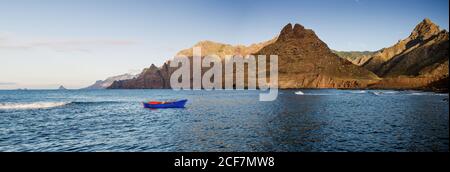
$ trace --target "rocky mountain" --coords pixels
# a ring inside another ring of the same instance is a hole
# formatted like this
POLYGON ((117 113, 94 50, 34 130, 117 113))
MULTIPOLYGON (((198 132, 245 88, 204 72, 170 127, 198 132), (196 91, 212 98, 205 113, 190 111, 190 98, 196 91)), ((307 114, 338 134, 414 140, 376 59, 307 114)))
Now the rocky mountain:
POLYGON ((441 29, 429 19, 425 19, 415 27, 410 36, 405 39, 401 40, 396 44, 390 47, 380 50, 365 63, 362 66, 375 73, 379 76, 384 78, 383 81, 373 86, 379 88, 419 88, 436 87, 435 83, 442 82, 439 80, 448 80, 448 71, 449 55, 448 51, 449 45, 449 32, 441 29))
POLYGON ((132 79, 136 76, 135 75, 129 74, 124 74, 122 75, 121 75, 110 77, 104 80, 99 80, 94 83, 94 84, 83 89, 105 89, 110 86, 115 81, 123 80, 132 79))
POLYGON ((289 24, 282 29, 276 42, 261 49, 257 54, 267 54, 265 55, 275 54, 279 56, 279 87, 282 88, 363 88, 371 84, 378 82, 379 78, 375 74, 340 57, 333 53, 331 49, 322 41, 318 37, 311 29, 305 29, 302 25, 296 24, 293 26, 289 24))
MULTIPOLYGON (((222 57, 226 55, 279 55, 279 88, 370 88, 393 89, 448 89, 448 42, 448 32, 443 30, 426 18, 413 31, 410 36, 391 47, 374 52, 341 52, 331 50, 311 29, 307 29, 298 24, 289 24, 285 26, 277 37, 268 41, 248 46, 224 44, 210 41, 202 41, 193 46, 202 48, 202 55, 216 54, 222 57)), ((136 78, 117 81, 113 82, 109 88, 118 89, 170 88, 170 75, 177 69, 169 67, 168 62, 160 67, 153 65, 143 71, 136 78)), ((179 51, 178 55, 186 55, 192 59, 192 48, 179 51)))
POLYGON ((170 69, 167 63, 165 63, 162 67, 158 68, 153 64, 148 68, 144 69, 141 73, 134 78, 132 79, 121 80, 115 81, 107 88, 112 89, 157 89, 170 88, 170 74, 176 69, 170 69))
POLYGON ((332 50, 333 52, 334 53, 340 57, 345 59, 351 62, 356 65, 360 66, 367 62, 373 55, 377 53, 378 52, 366 51, 340 51, 332 50))
MULTIPOLYGON (((428 59, 434 55, 445 58, 445 52, 441 51, 434 51, 432 52, 424 51, 424 49, 439 50, 444 47, 434 47, 437 46, 444 46, 448 40, 448 32, 444 30, 441 31, 437 25, 436 25, 428 19, 424 19, 421 23, 416 26, 409 37, 400 41, 392 46, 381 50, 368 60, 363 66, 381 76, 388 76, 417 74, 417 70, 412 69, 408 70, 411 64, 418 64, 419 56, 422 56, 421 60, 426 57, 428 59), (409 58, 405 58, 405 55, 416 56, 409 58), (408 60, 410 62, 398 63, 403 60, 408 60), (422 50, 422 52, 414 52, 412 51, 422 50), (396 66, 395 64, 399 64, 401 66, 396 66), (401 71, 403 70, 407 70, 409 71, 401 71)), ((423 66, 431 65, 428 63, 419 63, 423 66)))
MULTIPOLYGON (((114 82, 109 88, 112 89, 139 89, 148 88, 157 89, 170 88, 170 77, 172 73, 177 69, 175 68, 170 68, 168 61, 162 65, 162 66, 158 68, 153 64, 148 68, 143 70, 135 79, 123 80, 114 82)), ((201 54, 204 56, 211 54, 215 54, 223 59, 227 55, 240 55, 245 56, 254 53, 258 51, 263 47, 274 42, 277 39, 275 38, 268 41, 250 45, 250 46, 239 45, 235 46, 228 44, 219 43, 211 41, 202 41, 195 44, 192 48, 184 49, 177 53, 177 55, 183 55, 189 57, 192 61, 193 51, 193 47, 201 47, 201 54)), ((203 72, 208 68, 204 68, 203 72)))
POLYGON ((192 52, 194 47, 200 47, 202 50, 202 55, 216 54, 217 55, 222 58, 226 55, 241 55, 243 56, 255 53, 259 51, 262 48, 270 44, 274 43, 277 39, 276 37, 273 39, 259 43, 253 44, 249 46, 239 45, 234 46, 229 44, 225 44, 211 41, 202 41, 196 44, 192 47, 187 49, 182 50, 176 54, 179 55, 184 55, 188 57, 192 57, 193 56, 193 52, 192 52))
MULTIPOLYGON (((204 41, 200 42, 193 47, 202 47, 202 55, 216 54, 223 58, 226 55, 247 55, 251 54, 260 55, 270 55, 275 54, 279 56, 279 84, 280 88, 362 88, 379 81, 379 78, 371 72, 363 68, 353 64, 339 57, 331 51, 325 43, 321 41, 313 31, 298 24, 294 26, 287 24, 280 33, 278 37, 268 41, 248 46, 239 45, 235 46, 208 41, 204 41)), ((169 81, 170 75, 175 69, 169 68, 166 62, 160 69, 154 65, 149 68, 144 70, 137 78, 128 80, 116 81, 108 88, 170 88, 169 81)), ((180 51, 178 55, 185 55, 192 58, 192 48, 180 51)))

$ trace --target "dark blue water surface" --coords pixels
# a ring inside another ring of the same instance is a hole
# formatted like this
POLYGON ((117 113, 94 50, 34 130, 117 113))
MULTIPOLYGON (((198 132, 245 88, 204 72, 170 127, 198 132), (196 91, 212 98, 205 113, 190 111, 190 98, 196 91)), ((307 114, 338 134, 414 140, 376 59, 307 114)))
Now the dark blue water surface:
POLYGON ((396 152, 421 151, 449 151, 449 113, 448 94, 440 94, 409 91, 369 91, 347 90, 302 90, 305 95, 295 95, 296 90, 282 90, 275 102, 259 102, 259 91, 183 91, 161 90, 99 90, 29 91, 0 91, 0 151, 315 151, 392 151, 396 152), (142 108, 142 101, 153 100, 180 99, 185 97, 189 100, 185 109, 167 109, 151 110, 142 108))

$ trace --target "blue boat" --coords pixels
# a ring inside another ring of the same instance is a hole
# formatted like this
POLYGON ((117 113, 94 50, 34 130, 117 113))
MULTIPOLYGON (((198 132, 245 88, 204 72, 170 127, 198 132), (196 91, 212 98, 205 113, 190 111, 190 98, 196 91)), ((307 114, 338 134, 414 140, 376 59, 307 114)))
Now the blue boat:
POLYGON ((156 109, 159 108, 184 108, 187 101, 187 99, 182 99, 184 100, 180 100, 171 102, 155 102, 157 101, 145 102, 143 104, 145 109, 146 108, 156 109))

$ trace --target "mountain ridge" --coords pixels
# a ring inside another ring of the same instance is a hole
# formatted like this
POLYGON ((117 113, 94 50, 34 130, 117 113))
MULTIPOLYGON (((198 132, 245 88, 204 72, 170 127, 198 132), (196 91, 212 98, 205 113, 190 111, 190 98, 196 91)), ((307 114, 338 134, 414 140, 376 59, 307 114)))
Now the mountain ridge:
MULTIPOLYGON (((223 55, 256 55, 263 54, 268 55, 276 53, 279 57, 279 88, 336 88, 359 89, 371 88, 375 89, 427 89, 444 86, 444 81, 448 79, 448 31, 442 30, 429 19, 423 19, 413 30, 408 38, 401 40, 395 45, 373 52, 341 52, 332 50, 316 35, 314 31, 299 24, 288 24, 282 28, 278 36, 270 40, 246 46, 225 44, 212 41, 200 41, 192 47, 202 47, 202 55, 216 54, 223 59, 223 55)), ((116 89, 125 88, 129 89, 140 88, 170 88, 170 75, 177 69, 169 67, 169 60, 160 67, 152 65, 135 78, 113 82, 109 88, 116 89)), ((192 58, 192 48, 179 51, 176 55, 184 55, 192 58)))
MULTIPOLYGON (((383 69, 380 69, 384 64, 389 61, 393 58, 398 56, 409 52, 415 49, 423 44, 434 40, 428 40, 434 36, 441 34, 446 35, 448 41, 448 32, 444 30, 441 31, 437 25, 427 18, 426 18, 414 28, 410 35, 406 38, 397 42, 397 43, 392 46, 379 50, 374 56, 369 59, 366 63, 362 64, 364 67, 372 71, 378 75, 383 76, 385 75, 383 69)), ((445 40, 445 38, 440 38, 441 40, 445 40)))
POLYGON ((105 89, 109 87, 114 81, 123 80, 131 79, 135 77, 135 75, 130 74, 126 73, 128 74, 125 74, 109 77, 104 80, 97 80, 94 84, 82 89, 105 89))
POLYGON ((449 34, 447 30, 442 30, 430 20, 426 18, 415 27, 409 36, 390 47, 381 50, 363 65, 362 66, 375 73, 379 76, 384 78, 383 81, 372 86, 374 88, 381 88, 385 89, 389 88, 416 89, 421 89, 448 90, 448 87, 443 84, 437 84, 442 88, 437 88, 434 83, 438 83, 443 80, 448 80, 448 67, 449 55, 448 51, 449 45, 449 34))

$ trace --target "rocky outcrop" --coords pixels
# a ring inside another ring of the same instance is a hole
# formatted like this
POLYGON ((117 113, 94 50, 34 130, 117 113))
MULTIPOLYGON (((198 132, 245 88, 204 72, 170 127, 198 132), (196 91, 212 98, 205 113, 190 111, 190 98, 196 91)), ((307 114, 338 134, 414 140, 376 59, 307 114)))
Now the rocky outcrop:
POLYGON ((366 68, 383 77, 387 76, 410 75, 417 75, 421 68, 428 66, 436 60, 438 61, 443 59, 448 58, 448 52, 443 51, 448 44, 448 32, 444 30, 442 32, 437 25, 436 25, 428 19, 424 19, 421 23, 416 26, 409 37, 403 40, 388 48, 382 49, 363 65, 366 68), (410 68, 415 65, 419 65, 423 66, 414 69, 410 68), (429 59, 423 64, 423 59, 429 59))
POLYGON ((436 87, 436 85, 429 85, 431 84, 448 77, 448 66, 449 56, 448 52, 449 44, 449 33, 444 30, 440 30, 438 26, 433 23, 428 18, 419 23, 415 28, 409 37, 388 48, 381 50, 368 61, 363 66, 377 74, 379 76, 384 78, 382 82, 374 85, 371 87, 378 88, 421 88, 436 87))
POLYGON ((179 55, 183 55, 188 57, 192 57, 193 55, 193 48, 196 47, 200 47, 202 51, 201 52, 202 55, 205 56, 210 54, 214 54, 220 56, 218 57, 224 58, 226 54, 227 55, 240 55, 244 56, 247 55, 252 54, 259 51, 262 48, 270 44, 274 43, 277 39, 278 38, 273 38, 273 39, 259 43, 253 44, 249 46, 239 45, 233 46, 233 45, 214 42, 212 41, 202 41, 196 44, 192 47, 187 49, 182 50, 176 54, 179 55))
POLYGON ((371 84, 378 82, 379 78, 373 73, 346 60, 339 57, 330 50, 326 44, 318 38, 316 34, 311 29, 306 29, 302 26, 298 24, 293 25, 289 24, 282 29, 276 42, 261 49, 257 54, 272 55, 270 54, 278 55, 279 59, 279 87, 282 88, 363 88, 371 84))
POLYGON ((368 51, 337 51, 333 50, 333 54, 334 53, 340 57, 345 59, 351 62, 356 65, 360 66, 367 62, 376 52, 368 51))
POLYGON ((62 85, 60 86, 59 86, 58 90, 68 90, 62 85))
POLYGON ((422 89, 427 90, 429 90, 439 92, 449 92, 449 81, 448 77, 444 77, 444 78, 434 81, 422 88, 422 89))
POLYGON ((110 77, 104 80, 99 80, 97 81, 92 85, 85 88, 83 89, 104 89, 110 86, 111 86, 114 81, 118 81, 123 80, 132 79, 136 76, 135 75, 129 74, 124 74, 122 75, 121 75, 110 77))
MULTIPOLYGON (((159 89, 170 88, 170 75, 177 69, 169 67, 169 62, 166 62, 159 68, 152 64, 150 68, 146 69, 134 79, 123 80, 114 82, 109 88, 112 89, 142 89, 146 88, 159 89)), ((192 65, 193 47, 201 47, 201 55, 206 56, 212 54, 218 55, 220 58, 224 59, 225 55, 240 55, 245 56, 254 53, 258 51, 263 47, 274 42, 275 42, 276 38, 266 41, 248 46, 240 45, 234 46, 232 45, 219 43, 211 41, 202 41, 196 44, 191 48, 179 51, 176 56, 181 55, 186 56, 191 59, 191 63, 192 65)), ((202 68, 203 73, 209 68, 202 68)))
POLYGON ((113 82, 108 88, 113 89, 157 89, 170 88, 168 80, 169 76, 169 72, 164 69, 168 69, 167 65, 166 64, 161 68, 156 67, 153 63, 149 68, 144 69, 141 74, 139 74, 136 78, 124 80, 121 80, 113 82))

